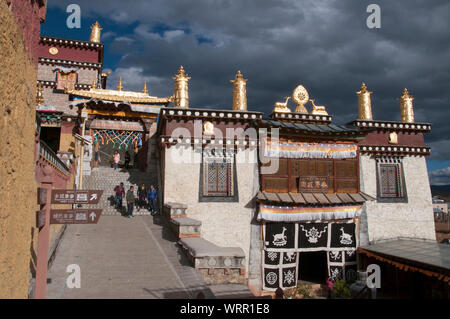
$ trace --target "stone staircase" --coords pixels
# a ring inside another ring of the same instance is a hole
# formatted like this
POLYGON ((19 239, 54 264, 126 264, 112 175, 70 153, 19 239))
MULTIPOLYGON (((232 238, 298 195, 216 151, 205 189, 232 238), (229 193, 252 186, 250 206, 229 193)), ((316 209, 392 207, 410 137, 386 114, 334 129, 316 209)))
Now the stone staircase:
POLYGON ((163 204, 163 210, 162 214, 169 224, 171 229, 178 239, 178 243, 196 270, 200 272, 207 285, 228 284, 242 284, 246 283, 245 253, 240 247, 220 247, 201 237, 201 221, 187 217, 187 205, 179 203, 168 202, 163 204))
MULTIPOLYGON (((124 197, 123 202, 122 210, 114 208, 114 187, 122 182, 124 183, 125 191, 127 191, 132 184, 134 187, 134 193, 137 198, 137 190, 138 186, 144 183, 147 189, 151 185, 153 185, 158 189, 156 170, 151 170, 148 172, 143 172, 136 169, 127 169, 119 168, 115 170, 109 167, 100 167, 92 169, 91 176, 83 176, 83 189, 98 189, 104 191, 102 197, 97 205, 83 205, 83 207, 90 208, 99 208, 103 209, 102 216, 109 215, 120 215, 126 213, 126 201, 124 197)), ((142 209, 138 212, 136 204, 133 213, 135 215, 150 215, 150 211, 145 208, 142 209)))

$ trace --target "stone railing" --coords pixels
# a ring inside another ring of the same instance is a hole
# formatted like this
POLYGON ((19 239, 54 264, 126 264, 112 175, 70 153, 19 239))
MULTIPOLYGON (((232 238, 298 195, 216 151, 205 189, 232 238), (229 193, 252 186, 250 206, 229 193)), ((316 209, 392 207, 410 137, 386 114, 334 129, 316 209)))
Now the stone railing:
POLYGON ((67 176, 71 173, 69 169, 66 165, 50 148, 45 142, 41 141, 39 141, 39 154, 42 159, 43 159, 60 172, 67 176))

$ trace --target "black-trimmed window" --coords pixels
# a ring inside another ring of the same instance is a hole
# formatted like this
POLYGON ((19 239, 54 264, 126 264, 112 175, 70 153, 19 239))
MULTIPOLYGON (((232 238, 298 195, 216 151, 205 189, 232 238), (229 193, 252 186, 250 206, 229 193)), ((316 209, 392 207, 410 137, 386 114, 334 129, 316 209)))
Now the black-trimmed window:
POLYGON ((378 198, 385 199, 406 198, 406 191, 404 181, 403 172, 403 168, 401 160, 396 158, 377 158, 377 172, 378 176, 377 180, 378 188, 378 198))
POLYGON ((221 151, 211 150, 213 151, 204 151, 202 167, 203 172, 202 181, 203 185, 202 190, 202 196, 207 197, 234 197, 234 154, 228 153, 221 151))

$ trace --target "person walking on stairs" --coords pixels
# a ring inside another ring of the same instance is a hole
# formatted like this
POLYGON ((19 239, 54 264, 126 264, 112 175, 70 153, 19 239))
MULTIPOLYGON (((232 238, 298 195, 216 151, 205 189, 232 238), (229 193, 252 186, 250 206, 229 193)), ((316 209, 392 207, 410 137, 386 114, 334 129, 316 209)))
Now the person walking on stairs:
POLYGON ((153 215, 157 214, 156 202, 157 196, 157 192, 153 185, 151 185, 150 188, 147 193, 147 200, 148 200, 152 216, 153 215))
POLYGON ((127 206, 127 216, 128 218, 132 218, 133 216, 133 211, 135 200, 134 191, 134 187, 132 186, 130 186, 130 188, 127 192, 126 196, 127 206))
POLYGON ((144 207, 146 203, 146 191, 145 186, 146 185, 142 184, 141 185, 138 189, 137 193, 138 197, 138 211, 139 213, 140 209, 144 207))
POLYGON ((119 155, 118 151, 115 151, 113 156, 114 164, 114 169, 115 171, 118 167, 120 159, 120 153, 119 155))
POLYGON ((115 205, 117 209, 122 209, 122 202, 123 198, 125 195, 125 191, 123 182, 119 184, 121 185, 120 186, 118 185, 114 188, 115 194, 116 192, 115 199, 115 205))

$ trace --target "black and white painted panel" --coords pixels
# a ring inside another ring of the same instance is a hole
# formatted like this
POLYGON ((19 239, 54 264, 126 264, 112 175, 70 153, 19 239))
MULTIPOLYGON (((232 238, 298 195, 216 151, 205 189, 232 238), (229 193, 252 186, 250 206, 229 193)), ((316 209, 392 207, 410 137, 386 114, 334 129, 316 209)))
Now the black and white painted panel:
POLYGON ((284 289, 295 287, 297 282, 299 258, 301 258, 300 252, 323 251, 327 251, 327 260, 329 276, 333 276, 337 279, 343 279, 347 280, 356 278, 356 248, 358 245, 358 240, 356 234, 356 226, 353 220, 348 220, 345 222, 280 223, 265 223, 263 226, 264 249, 263 253, 263 289, 272 291, 280 287, 284 289))

